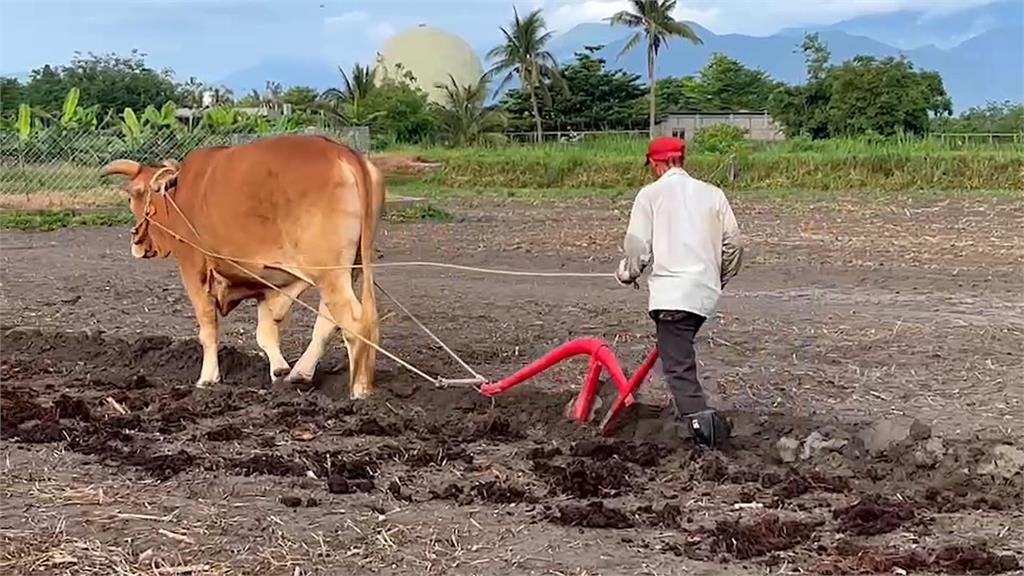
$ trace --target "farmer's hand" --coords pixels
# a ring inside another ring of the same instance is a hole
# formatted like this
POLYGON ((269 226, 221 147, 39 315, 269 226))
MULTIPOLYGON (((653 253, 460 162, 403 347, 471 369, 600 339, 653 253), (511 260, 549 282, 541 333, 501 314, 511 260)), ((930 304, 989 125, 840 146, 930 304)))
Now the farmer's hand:
POLYGON ((636 289, 640 289, 637 280, 638 276, 634 276, 631 272, 628 265, 627 259, 621 260, 618 268, 615 274, 615 278, 620 285, 627 286, 632 285, 636 289))

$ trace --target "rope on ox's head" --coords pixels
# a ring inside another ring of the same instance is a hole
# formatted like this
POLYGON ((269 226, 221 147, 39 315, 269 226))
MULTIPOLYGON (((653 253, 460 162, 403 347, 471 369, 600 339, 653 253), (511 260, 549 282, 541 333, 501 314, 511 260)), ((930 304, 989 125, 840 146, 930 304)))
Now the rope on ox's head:
POLYGON ((169 189, 173 189, 177 184, 177 179, 179 166, 177 162, 173 160, 164 160, 150 179, 147 185, 147 190, 150 192, 155 191, 160 194, 166 195, 169 189))

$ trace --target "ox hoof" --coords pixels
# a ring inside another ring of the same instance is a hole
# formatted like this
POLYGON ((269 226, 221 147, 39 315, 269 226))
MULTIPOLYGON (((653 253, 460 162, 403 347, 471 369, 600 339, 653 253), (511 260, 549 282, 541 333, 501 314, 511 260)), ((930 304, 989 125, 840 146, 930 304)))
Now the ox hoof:
POLYGON ((201 389, 208 389, 213 387, 214 385, 219 384, 219 380, 199 380, 195 385, 196 388, 201 389))
POLYGON ((353 389, 350 395, 350 399, 355 400, 365 400, 371 396, 371 391, 367 390, 357 390, 353 389))
POLYGON ((291 368, 286 365, 285 366, 272 369, 271 374, 274 380, 288 376, 290 374, 291 368))
POLYGON ((311 384, 313 380, 313 376, 294 371, 293 371, 284 378, 284 380, 287 384, 303 386, 311 384))

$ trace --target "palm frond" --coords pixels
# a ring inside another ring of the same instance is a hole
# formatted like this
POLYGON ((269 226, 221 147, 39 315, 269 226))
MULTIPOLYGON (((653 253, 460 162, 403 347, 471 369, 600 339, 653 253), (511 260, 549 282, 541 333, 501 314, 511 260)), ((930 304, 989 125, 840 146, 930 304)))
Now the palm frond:
POLYGON ((633 50, 644 38, 644 33, 641 31, 637 31, 639 32, 634 33, 622 48, 616 58, 620 58, 627 53, 633 50))
POLYGON ((643 18, 628 11, 621 11, 605 19, 609 23, 614 26, 616 25, 634 28, 645 26, 643 18))
POLYGON ((666 35, 668 35, 683 38, 697 45, 703 44, 703 42, 694 31, 687 23, 678 21, 673 21, 665 24, 664 28, 666 35))

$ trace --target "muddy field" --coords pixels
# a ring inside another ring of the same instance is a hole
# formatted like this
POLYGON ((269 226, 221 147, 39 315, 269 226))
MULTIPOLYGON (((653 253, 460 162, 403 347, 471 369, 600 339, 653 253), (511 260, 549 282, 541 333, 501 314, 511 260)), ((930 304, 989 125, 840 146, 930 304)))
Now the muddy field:
MULTIPOLYGON (((734 420, 735 441, 720 453, 703 453, 676 441, 658 377, 644 387, 644 407, 630 414, 615 438, 602 438, 560 416, 586 370, 583 359, 568 363, 492 401, 470 388, 437 389, 381 358, 376 397, 360 404, 347 400, 344 350, 339 344, 321 366, 318 391, 297 391, 269 383, 267 364, 254 343, 255 307, 245 304, 226 320, 221 361, 224 383, 209 390, 194 390, 200 358, 195 325, 172 263, 131 261, 126 230, 102 229, 2 234, 2 478, 0 482, 0 574, 727 574, 1019 574, 1024 560, 1024 388, 1021 356, 1023 337, 1021 203, 846 204, 794 207, 735 201, 734 208, 749 242, 747 263, 722 300, 721 313, 700 335, 701 377, 734 420)), ((644 294, 604 280, 513 278, 424 269, 381 269, 378 280, 481 373, 498 379, 567 339, 591 334, 612 341, 625 366, 635 368, 652 344, 644 294)), ((580 203, 563 206, 451 204, 456 223, 388 223, 379 242, 381 261, 430 260, 525 270, 612 271, 626 215, 624 204, 580 203)), ((382 345, 429 373, 461 378, 459 367, 382 297, 382 345)), ((286 337, 285 355, 293 362, 308 340, 312 316, 295 306, 286 337)))

